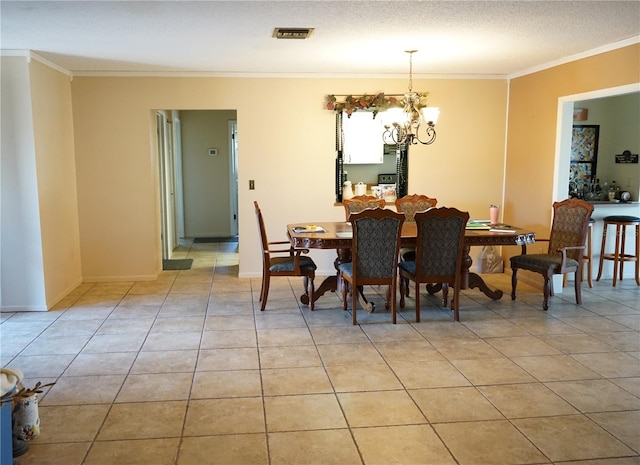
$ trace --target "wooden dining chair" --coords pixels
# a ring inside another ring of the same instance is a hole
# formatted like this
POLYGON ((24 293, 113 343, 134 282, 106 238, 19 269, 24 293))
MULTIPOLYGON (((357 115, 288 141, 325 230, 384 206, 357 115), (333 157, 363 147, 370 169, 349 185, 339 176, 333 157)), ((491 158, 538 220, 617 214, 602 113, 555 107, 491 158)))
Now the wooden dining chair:
POLYGON ((431 198, 427 196, 419 194, 412 194, 396 199, 395 203, 397 211, 405 214, 406 221, 414 221, 414 217, 417 212, 425 211, 431 208, 436 207, 437 203, 437 198, 431 198))
MULTIPOLYGON (((347 309, 347 297, 350 291, 352 298, 352 314, 353 324, 357 325, 357 305, 358 297, 365 285, 388 285, 386 306, 391 308, 393 324, 397 322, 395 310, 396 300, 397 264, 401 230, 405 219, 404 215, 387 209, 375 208, 377 209, 367 209, 349 216, 353 231, 351 253, 351 262, 339 264, 338 271, 343 284, 342 289, 343 310, 347 309)), ((366 310, 373 311, 373 305, 366 310)))
MULTIPOLYGON (((590 218, 594 209, 593 205, 583 200, 571 198, 560 202, 553 202, 553 219, 547 253, 535 254, 522 254, 510 258, 512 273, 512 300, 516 300, 517 273, 519 269, 531 271, 541 274, 544 278, 543 293, 543 310, 548 310, 549 297, 553 295, 553 286, 552 279, 555 274, 575 273, 575 295, 577 304, 581 304, 581 290, 583 259, 585 244, 585 239, 590 218)), ((536 242, 548 240, 536 238, 536 242)))
POLYGON ((451 303, 455 321, 459 321, 459 295, 461 287, 462 274, 461 274, 464 251, 465 228, 470 215, 455 208, 441 207, 415 213, 417 231, 415 259, 411 261, 401 261, 399 265, 400 283, 400 307, 404 309, 406 291, 409 287, 408 281, 415 281, 415 294, 416 322, 420 322, 420 283, 443 284, 444 302, 447 301, 448 286, 453 286, 454 293, 451 303))
POLYGON ((308 249, 293 249, 289 241, 268 242, 263 216, 258 204, 255 200, 254 205, 261 238, 263 268, 261 289, 260 293, 261 311, 265 311, 269 290, 271 277, 295 277, 299 276, 304 278, 305 295, 309 298, 309 309, 313 310, 314 301, 313 299, 315 271, 317 267, 314 261, 309 257, 300 255, 310 252, 308 249))
POLYGON ((345 209, 345 217, 348 221, 350 214, 360 212, 366 209, 379 208, 385 208, 386 203, 385 200, 374 196, 364 195, 359 196, 355 196, 350 199, 344 199, 342 203, 345 209))
MULTIPOLYGON (((420 194, 412 194, 396 199, 395 203, 397 211, 405 214, 406 220, 408 222, 415 222, 414 217, 417 212, 424 211, 437 206, 437 199, 420 194)), ((400 261, 410 261, 415 260, 415 247, 401 247, 399 254, 400 261)), ((401 281, 408 285, 404 291, 406 296, 409 296, 409 292, 408 281, 401 281)))

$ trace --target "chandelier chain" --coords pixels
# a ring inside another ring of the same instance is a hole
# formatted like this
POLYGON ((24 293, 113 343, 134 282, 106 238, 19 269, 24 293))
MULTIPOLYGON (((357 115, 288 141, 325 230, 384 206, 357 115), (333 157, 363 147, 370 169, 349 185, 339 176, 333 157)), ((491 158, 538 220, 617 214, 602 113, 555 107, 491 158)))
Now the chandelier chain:
POLYGON ((413 92, 412 89, 413 84, 412 69, 412 59, 413 53, 414 53, 418 50, 407 50, 404 52, 409 53, 410 58, 409 61, 410 66, 409 81, 409 93, 413 92))

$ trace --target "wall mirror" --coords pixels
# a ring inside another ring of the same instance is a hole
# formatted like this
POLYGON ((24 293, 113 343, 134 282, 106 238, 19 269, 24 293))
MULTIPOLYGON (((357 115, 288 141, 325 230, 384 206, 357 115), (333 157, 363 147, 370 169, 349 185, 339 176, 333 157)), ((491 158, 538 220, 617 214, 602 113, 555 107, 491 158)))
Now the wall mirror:
POLYGON ((384 128, 380 114, 375 119, 372 112, 364 111, 353 112, 349 118, 345 112, 337 112, 335 133, 336 141, 336 169, 335 186, 336 202, 342 203, 342 189, 344 181, 348 180, 355 184, 362 182, 367 185, 367 194, 371 194, 371 187, 382 184, 395 184, 397 198, 407 195, 408 163, 408 148, 404 145, 394 145, 384 144, 382 136, 384 128))

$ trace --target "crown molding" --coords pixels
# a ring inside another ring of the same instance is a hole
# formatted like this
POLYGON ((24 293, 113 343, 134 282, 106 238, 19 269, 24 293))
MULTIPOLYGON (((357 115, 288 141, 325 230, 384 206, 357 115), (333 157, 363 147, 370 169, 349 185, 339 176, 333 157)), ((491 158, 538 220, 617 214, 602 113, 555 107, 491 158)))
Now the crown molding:
POLYGON ((73 73, 65 68, 47 59, 32 51, 28 50, 6 50, 2 49, 4 50, 0 50, 0 56, 15 57, 24 57, 27 63, 31 63, 31 60, 35 60, 63 74, 68 76, 72 81, 73 77, 73 73))
MULTIPOLYGON (((368 74, 312 73, 256 73, 222 72, 183 71, 169 72, 165 71, 157 72, 134 71, 130 72, 124 71, 79 71, 73 72, 49 60, 30 50, 11 50, 0 50, 0 56, 23 56, 29 62, 33 59, 67 76, 73 81, 73 77, 142 77, 203 78, 296 78, 319 79, 352 79, 356 78, 377 79, 399 79, 406 78, 406 74, 368 74)), ((540 65, 515 73, 504 75, 460 74, 413 74, 417 79, 468 79, 511 80, 568 63, 600 54, 640 43, 640 35, 540 65)))
POLYGON ((622 48, 640 43, 640 35, 620 41, 573 55, 557 60, 508 75, 507 78, 509 80, 531 74, 582 59, 597 55, 622 48))

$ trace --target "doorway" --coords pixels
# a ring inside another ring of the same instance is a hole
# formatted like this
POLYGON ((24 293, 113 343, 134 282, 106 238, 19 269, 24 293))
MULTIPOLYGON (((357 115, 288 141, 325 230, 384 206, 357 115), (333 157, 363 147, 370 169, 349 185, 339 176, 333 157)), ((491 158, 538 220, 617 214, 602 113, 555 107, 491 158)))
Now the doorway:
POLYGON ((236 110, 156 110, 157 144, 159 161, 162 252, 163 261, 169 259, 182 239, 231 237, 238 234, 238 137, 236 110))
POLYGON ((554 192, 553 201, 557 201, 566 198, 569 191, 569 170, 571 155, 571 144, 574 124, 573 120, 574 106, 575 102, 627 94, 636 93, 640 91, 640 84, 632 84, 628 85, 561 97, 558 102, 558 112, 555 165, 554 168, 554 192))

